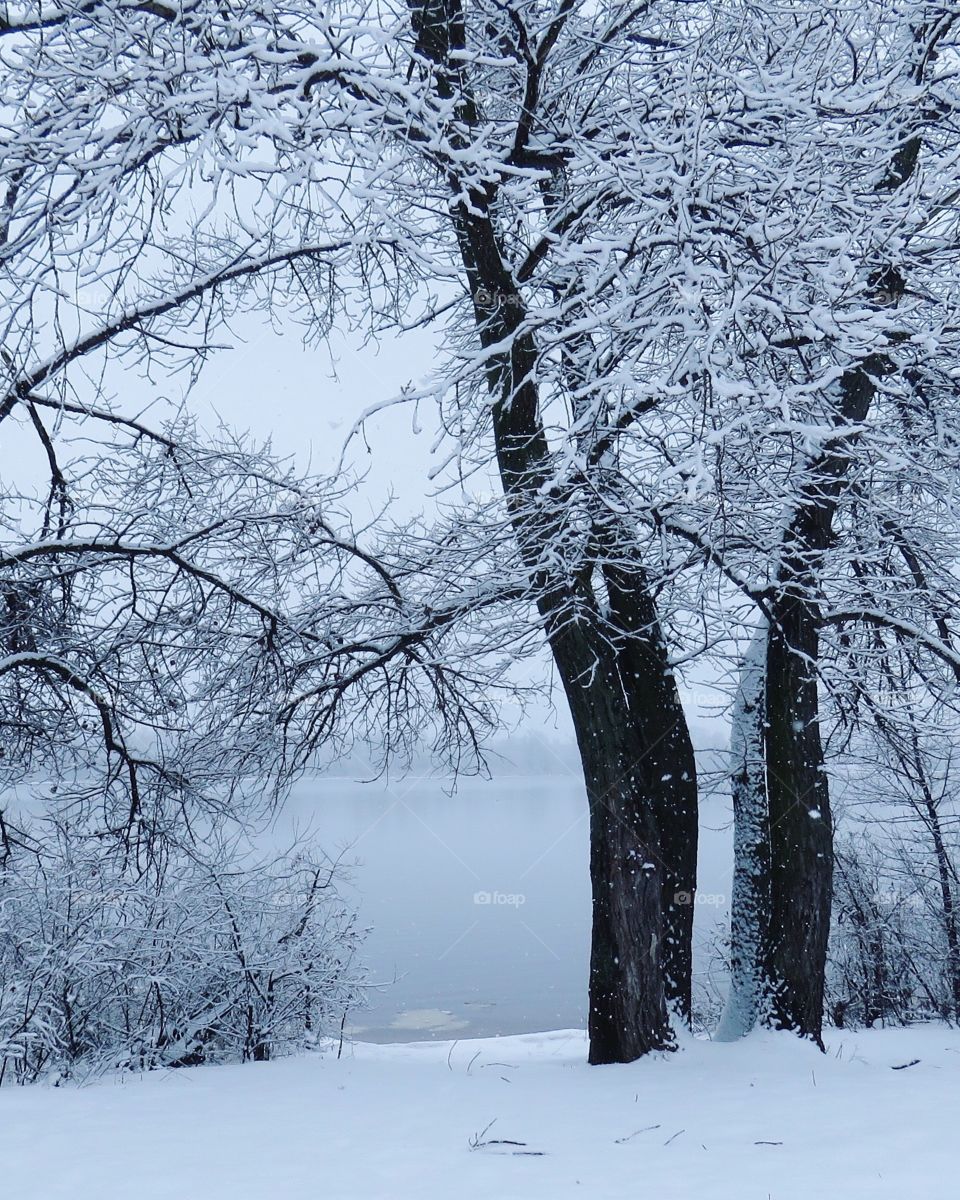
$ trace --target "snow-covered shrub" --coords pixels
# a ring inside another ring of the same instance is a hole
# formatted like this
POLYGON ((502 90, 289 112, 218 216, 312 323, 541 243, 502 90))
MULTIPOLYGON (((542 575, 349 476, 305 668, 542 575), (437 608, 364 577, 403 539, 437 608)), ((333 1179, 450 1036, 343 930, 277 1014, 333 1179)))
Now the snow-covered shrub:
POLYGON ((950 912, 944 913, 943 896, 935 872, 916 844, 880 834, 845 839, 837 848, 833 921, 827 977, 826 1016, 837 1026, 905 1024, 912 1021, 957 1017, 949 929, 950 912))
POLYGON ((263 862, 222 847, 201 857, 185 850, 167 851, 163 861, 139 864, 96 838, 61 825, 31 852, 9 853, 0 870, 0 1083, 83 1077, 106 1070, 185 1066, 207 1061, 263 1059, 305 1047, 339 1027, 348 1008, 358 1003, 361 991, 357 952, 361 934, 354 915, 338 896, 336 866, 303 850, 263 862))

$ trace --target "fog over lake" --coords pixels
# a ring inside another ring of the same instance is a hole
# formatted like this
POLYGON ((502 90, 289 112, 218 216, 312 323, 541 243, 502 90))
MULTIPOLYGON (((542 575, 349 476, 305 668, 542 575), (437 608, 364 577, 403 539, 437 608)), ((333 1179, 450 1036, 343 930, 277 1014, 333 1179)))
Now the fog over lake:
MULTIPOLYGON (((418 777, 368 783, 328 776, 313 776, 299 781, 278 823, 278 832, 308 825, 320 847, 355 865, 346 895, 358 904, 362 923, 372 927, 364 948, 372 984, 367 1010, 348 1014, 348 1028, 361 1040, 390 1041, 449 1035, 486 1036, 585 1026, 590 914, 587 803, 580 774, 557 762, 551 774, 461 780, 451 795, 449 781, 418 777)), ((696 986, 706 984, 717 923, 727 921, 732 859, 729 809, 724 799, 704 802, 701 814, 701 858, 695 956, 696 986)))

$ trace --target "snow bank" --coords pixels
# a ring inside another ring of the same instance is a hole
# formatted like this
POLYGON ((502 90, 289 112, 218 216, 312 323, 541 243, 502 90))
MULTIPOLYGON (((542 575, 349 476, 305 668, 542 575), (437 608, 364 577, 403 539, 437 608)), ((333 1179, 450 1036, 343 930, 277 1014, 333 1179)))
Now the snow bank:
POLYGON ((585 1036, 577 1030, 472 1041, 345 1046, 339 1062, 334 1052, 242 1067, 208 1067, 114 1080, 83 1088, 0 1090, 0 1147, 5 1194, 23 1200, 403 1200, 563 1200, 568 1197, 610 1200, 648 1196, 663 1200, 904 1200, 954 1200, 960 1159, 955 1125, 960 1083, 960 1032, 938 1027, 833 1034, 826 1056, 786 1035, 756 1034, 738 1045, 687 1041, 678 1055, 622 1066, 589 1069, 585 1064, 585 1036))

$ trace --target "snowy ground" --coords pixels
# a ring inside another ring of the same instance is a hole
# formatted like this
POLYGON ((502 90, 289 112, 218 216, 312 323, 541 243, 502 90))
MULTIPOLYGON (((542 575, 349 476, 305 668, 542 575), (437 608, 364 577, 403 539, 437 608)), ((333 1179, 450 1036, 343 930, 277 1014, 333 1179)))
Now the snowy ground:
POLYGON ((583 1033, 562 1032, 473 1041, 346 1046, 340 1061, 331 1053, 258 1065, 204 1068, 105 1082, 79 1089, 42 1087, 0 1090, 0 1157, 4 1195, 22 1200, 375 1200, 510 1200, 653 1197, 657 1200, 952 1200, 960 1194, 957 1113, 960 1096, 960 1031, 930 1028, 831 1035, 826 1057, 786 1035, 758 1035, 737 1046, 688 1041, 678 1055, 619 1067, 588 1068, 583 1033))

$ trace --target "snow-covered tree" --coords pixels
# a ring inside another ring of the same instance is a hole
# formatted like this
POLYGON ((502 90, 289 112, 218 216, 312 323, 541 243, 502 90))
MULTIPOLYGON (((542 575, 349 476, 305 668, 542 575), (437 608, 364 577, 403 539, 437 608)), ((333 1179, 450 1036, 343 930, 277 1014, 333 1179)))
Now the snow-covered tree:
POLYGON ((507 656, 494 650, 485 656, 459 612, 477 607, 473 592, 450 590, 447 575, 424 568, 415 579, 408 570, 417 542, 412 532, 399 534, 381 556, 357 544, 332 483, 295 477, 262 454, 226 441, 210 447, 181 424, 146 434, 142 426, 116 439, 97 438, 98 415, 83 415, 79 430, 90 440, 82 456, 72 455, 62 412, 55 433, 46 430, 33 399, 22 402, 51 456, 49 493, 7 492, 0 566, 3 726, 2 782, 5 793, 30 792, 40 780, 57 785, 57 807, 99 812, 103 830, 138 844, 182 836, 198 813, 242 808, 251 793, 262 801, 283 786, 322 741, 347 749, 353 737, 399 752, 434 733, 445 751, 470 750, 493 717, 493 691, 507 656))
POLYGON ((30 118, 3 139, 8 218, 4 260, 10 306, 10 396, 38 387, 47 375, 33 363, 40 311, 62 312, 64 272, 76 287, 86 280, 96 247, 97 333, 76 332, 54 360, 125 350, 178 362, 203 358, 206 342, 176 337, 246 300, 237 285, 266 280, 274 302, 295 291, 311 333, 351 310, 396 328, 450 306, 453 356, 440 388, 444 424, 455 433, 453 452, 467 469, 495 454, 506 496, 509 528, 498 515, 493 545, 508 541, 517 557, 506 591, 536 605, 574 715, 591 804, 595 942, 591 970, 591 1058, 623 1059, 671 1043, 667 1003, 688 1013, 696 840, 696 768, 653 590, 664 572, 656 536, 627 515, 645 474, 639 456, 633 477, 618 466, 623 441, 648 422, 642 445, 670 436, 676 402, 686 404, 684 347, 679 343, 661 360, 659 342, 670 342, 672 293, 684 263, 672 267, 676 201, 688 202, 680 165, 693 133, 676 125, 689 91, 685 74, 671 69, 671 37, 691 37, 710 14, 673 4, 664 15, 560 5, 478 6, 467 21, 458 6, 233 6, 189 5, 57 7, 34 20, 28 7, 7 20, 8 103, 30 118), (185 207, 200 214, 183 237, 185 207), (649 108, 649 124, 633 118, 637 104, 649 108))
MULTIPOLYGON (((747 472, 766 471, 742 529, 744 542, 765 566, 764 586, 755 586, 766 644, 759 674, 753 651, 744 662, 741 690, 761 700, 738 707, 733 791, 738 820, 731 1000, 722 1027, 727 1036, 745 1030, 756 1016, 819 1039, 831 909, 833 837, 820 711, 822 695, 878 686, 860 652, 876 627, 887 627, 948 661, 954 658, 942 600, 957 593, 950 569, 936 571, 939 597, 922 573, 939 552, 934 528, 955 485, 956 363, 954 231, 950 202, 957 170, 951 66, 937 60, 954 27, 955 12, 942 5, 884 5, 845 15, 843 40, 809 13, 803 55, 819 42, 822 70, 801 79, 780 128, 796 124, 795 153, 817 129, 827 149, 813 152, 820 169, 793 176, 817 181, 820 217, 787 237, 783 256, 772 239, 756 249, 781 271, 777 330, 751 347, 757 361, 748 365, 782 408, 782 425, 765 422, 764 443, 741 450, 728 438, 723 450, 747 472)), ((797 62, 787 42, 770 60, 796 79, 797 62)))
MULTIPOLYGON (((567 0, 287 3, 79 3, 9 4, 0 31, 3 78, 1 273, 6 378, 0 412, 89 413, 88 380, 116 363, 195 372, 214 349, 213 331, 243 310, 290 312, 311 338, 351 321, 390 334, 433 323, 443 346, 437 376, 404 401, 434 400, 457 480, 499 474, 504 502, 445 512, 442 525, 368 561, 348 537, 285 532, 300 548, 372 573, 375 601, 324 612, 342 638, 302 658, 304 679, 283 681, 308 742, 342 716, 346 684, 384 688, 382 714, 420 714, 436 698, 447 740, 467 743, 504 648, 530 645, 531 614, 545 636, 576 727, 590 804, 593 904, 590 1016, 592 1062, 626 1059, 672 1044, 669 1007, 688 1015, 696 844, 696 769, 675 673, 705 648, 729 657, 737 598, 762 625, 740 686, 738 875, 735 950, 738 1028, 762 1010, 771 1021, 819 1038, 831 888, 832 838, 819 700, 849 630, 900 623, 913 572, 902 554, 893 577, 909 587, 870 605, 859 565, 876 552, 886 515, 925 510, 912 474, 894 460, 904 443, 936 450, 923 469, 941 480, 950 455, 941 443, 954 346, 952 6, 905 0, 880 4, 582 3, 567 0), (362 634, 339 629, 362 612, 362 634)), ((911 632, 942 658, 943 637, 930 606, 911 632)))

